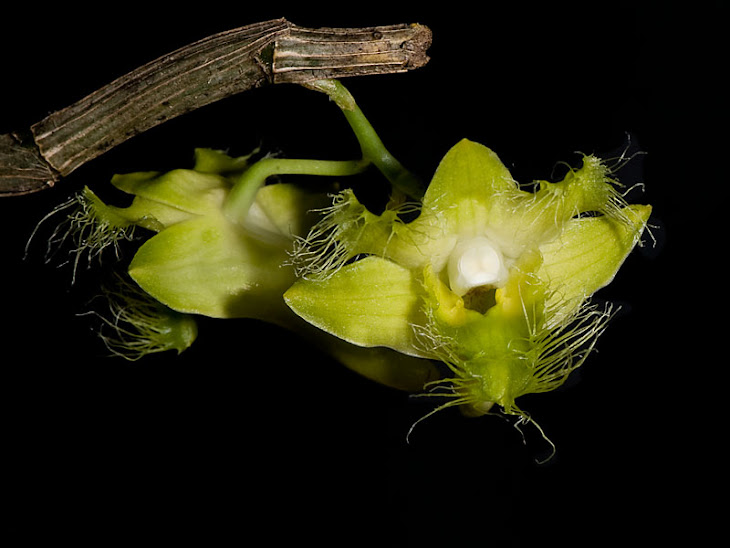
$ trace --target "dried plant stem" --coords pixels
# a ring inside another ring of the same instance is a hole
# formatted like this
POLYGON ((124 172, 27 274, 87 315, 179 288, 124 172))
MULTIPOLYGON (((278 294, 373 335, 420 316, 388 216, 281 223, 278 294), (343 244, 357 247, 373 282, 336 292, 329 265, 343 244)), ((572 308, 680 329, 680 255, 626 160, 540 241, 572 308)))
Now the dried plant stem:
POLYGON ((276 83, 306 84, 313 81, 363 75, 403 72, 422 66, 429 60, 425 53, 432 39, 429 29, 421 25, 398 25, 364 28, 332 28, 308 29, 296 26, 283 18, 258 23, 212 35, 159 58, 121 77, 70 106, 51 114, 24 132, 0 135, 0 196, 29 194, 51 186, 79 167, 130 138, 177 116, 246 90, 276 83))

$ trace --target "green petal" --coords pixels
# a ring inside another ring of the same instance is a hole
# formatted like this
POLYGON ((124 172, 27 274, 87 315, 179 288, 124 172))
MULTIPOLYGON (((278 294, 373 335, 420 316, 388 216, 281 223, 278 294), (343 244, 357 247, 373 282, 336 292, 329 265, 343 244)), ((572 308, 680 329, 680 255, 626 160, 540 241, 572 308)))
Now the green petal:
POLYGON ((136 196, 130 206, 125 208, 119 208, 112 206, 108 206, 116 212, 124 217, 134 224, 153 231, 158 232, 168 226, 190 219, 192 215, 175 207, 142 197, 136 196))
POLYGON ((324 207, 329 203, 329 196, 324 193, 317 194, 306 191, 292 184, 275 184, 262 187, 257 193, 256 199, 249 212, 248 224, 253 223, 287 237, 304 236, 317 219, 312 210, 324 207))
POLYGON ((427 359, 406 355, 388 348, 380 347, 365 348, 351 344, 321 331, 317 330, 313 337, 327 353, 351 370, 369 379, 389 387, 410 392, 420 391, 429 383, 439 379, 439 372, 434 362, 427 359))
POLYGON ((176 312, 156 301, 134 284, 119 276, 114 287, 104 287, 104 295, 107 299, 110 309, 108 318, 104 313, 99 315, 105 324, 98 334, 112 353, 129 360, 134 361, 152 353, 174 350, 180 353, 190 347, 197 336, 197 326, 193 316, 176 312))
POLYGON ((219 210, 223 200, 230 187, 228 180, 218 175, 197 172, 192 170, 178 169, 161 174, 150 172, 142 172, 119 175, 115 175, 112 179, 112 184, 123 191, 179 210, 191 214, 200 215, 219 210))
POLYGON ((488 223, 487 210, 495 201, 506 200, 512 195, 520 192, 509 171, 494 152, 485 146, 464 139, 454 146, 441 161, 427 190, 423 202, 423 212, 440 212, 448 222, 447 231, 458 232, 477 230, 488 223))
POLYGON ((587 297, 611 282, 622 264, 639 240, 651 213, 651 206, 633 205, 624 208, 622 221, 608 216, 577 218, 567 222, 560 237, 540 247, 544 262, 537 275, 547 282, 554 293, 549 300, 548 307, 552 309, 562 309, 568 314, 587 297))
POLYGON ((322 279, 330 276, 356 256, 367 254, 390 259, 407 268, 421 267, 430 260, 430 256, 438 252, 440 242, 434 233, 440 231, 439 226, 413 225, 404 223, 399 216, 404 213, 412 213, 414 204, 395 204, 378 215, 371 212, 359 201, 351 189, 346 189, 333 197, 333 205, 317 210, 322 216, 305 237, 297 239, 293 259, 298 276, 309 279, 322 279))
POLYGON ((219 150, 204 148, 197 148, 195 151, 195 157, 194 170, 198 172, 205 173, 228 174, 242 171, 249 167, 249 161, 254 154, 259 151, 255 150, 250 154, 238 157, 232 157, 223 151, 219 150))
POLYGON ((301 280, 294 284, 284 295, 285 301, 293 311, 305 320, 328 333, 359 346, 371 347, 384 346, 411 355, 418 355, 412 325, 418 322, 421 300, 420 285, 411 271, 385 259, 371 256, 344 267, 332 276, 322 281, 315 282, 301 280))
POLYGON ((145 291, 164 304, 177 311, 222 318, 249 317, 279 322, 283 314, 289 316, 281 298, 284 291, 293 281, 293 271, 281 266, 287 257, 284 248, 270 245, 254 238, 243 229, 232 224, 220 214, 194 218, 167 228, 143 244, 131 262, 129 270, 130 275, 145 291))

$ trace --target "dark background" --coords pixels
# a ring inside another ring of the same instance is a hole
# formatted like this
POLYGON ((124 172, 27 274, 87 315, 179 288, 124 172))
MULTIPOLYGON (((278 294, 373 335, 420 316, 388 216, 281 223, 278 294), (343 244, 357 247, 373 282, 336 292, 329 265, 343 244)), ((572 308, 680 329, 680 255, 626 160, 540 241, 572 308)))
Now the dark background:
POLYGON ((0 133, 24 127, 145 62, 210 33, 282 16, 301 26, 361 26, 413 22, 429 25, 435 35, 428 66, 408 74, 354 79, 345 82, 390 149, 405 164, 427 179, 449 147, 465 136, 495 149, 518 181, 549 178, 557 161, 577 161, 576 151, 615 156, 627 147, 645 152, 618 174, 627 185, 644 181, 647 190, 634 200, 653 204, 655 245, 636 251, 600 297, 623 307, 588 362, 562 390, 523 399, 523 403, 558 448, 549 464, 536 464, 550 449, 534 430, 526 429, 526 444, 512 424, 494 417, 468 419, 447 410, 420 424, 407 444, 408 427, 431 408, 425 403, 364 380, 304 346, 292 335, 251 320, 201 321, 199 340, 181 356, 160 355, 134 363, 108 358, 85 311, 98 274, 83 271, 72 288, 69 269, 44 264, 41 242, 23 259, 25 242, 42 216, 85 184, 100 189, 115 172, 189 167, 193 147, 212 146, 244 154, 259 143, 292 157, 351 158, 358 150, 340 113, 320 95, 294 86, 269 87, 226 100, 151 130, 76 171, 51 192, 0 201, 2 313, 3 488, 12 528, 30 542, 42 536, 103 544, 119 539, 269 545, 309 542, 322 546, 541 546, 652 545, 689 535, 695 546, 713 523, 708 494, 724 487, 717 446, 727 428, 712 389, 723 386, 724 272, 714 209, 723 203, 725 150, 716 128, 725 127, 727 108, 714 102, 725 69, 722 32, 728 15, 726 2, 618 2, 464 3, 328 5, 316 3, 250 5, 122 3, 98 8, 22 5, 13 17, 3 17, 0 133))

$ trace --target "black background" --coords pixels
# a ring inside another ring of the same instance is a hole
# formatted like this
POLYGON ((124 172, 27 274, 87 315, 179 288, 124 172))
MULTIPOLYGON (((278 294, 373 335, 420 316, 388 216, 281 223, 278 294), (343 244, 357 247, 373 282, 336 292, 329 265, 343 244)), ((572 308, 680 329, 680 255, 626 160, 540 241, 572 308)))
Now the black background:
POLYGON ((323 546, 540 546, 653 545, 688 534, 696 546, 712 522, 709 492, 724 489, 717 444, 727 428, 712 390, 723 385, 724 271, 714 208, 723 204, 725 148, 715 128, 725 127, 727 106, 713 103, 726 63, 721 32, 728 13, 724 2, 520 3, 351 4, 250 5, 123 3, 96 7, 21 5, 15 16, 3 16, 0 133, 22 128, 143 63, 210 33, 282 16, 301 26, 363 26, 411 22, 427 24, 434 33, 430 64, 409 74, 353 79, 345 82, 390 149, 406 165, 427 179, 450 146, 465 137, 494 148, 519 182, 550 178, 555 162, 577 160, 576 151, 615 156, 628 145, 644 152, 619 175, 626 184, 644 182, 647 190, 635 200, 653 204, 656 245, 635 252, 600 297, 623 307, 585 366, 564 389, 522 401, 558 448, 549 464, 535 464, 550 448, 528 427, 526 445, 511 424, 493 417, 467 419, 447 410, 420 424, 407 444, 408 427, 431 408, 423 402, 368 382, 312 351, 290 334, 250 320, 201 321, 199 340, 181 356, 160 355, 134 363, 108 358, 89 317, 81 316, 97 280, 95 272, 82 272, 72 288, 69 269, 44 264, 41 242, 24 258, 24 246, 40 217, 84 185, 101 188, 115 172, 188 167, 194 147, 213 146, 244 154, 259 143, 292 157, 349 158, 358 150, 340 113, 320 95, 291 85, 248 92, 155 128, 76 171, 50 192, 0 201, 2 315, 3 491, 12 528, 29 542, 42 537, 106 544, 115 540, 186 541, 200 545, 312 543, 323 546))

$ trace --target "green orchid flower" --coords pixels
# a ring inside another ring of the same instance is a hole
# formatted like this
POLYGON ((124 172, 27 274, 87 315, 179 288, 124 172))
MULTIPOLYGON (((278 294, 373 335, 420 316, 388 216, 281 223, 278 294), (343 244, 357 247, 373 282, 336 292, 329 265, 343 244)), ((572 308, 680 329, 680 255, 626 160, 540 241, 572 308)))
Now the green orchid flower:
MULTIPOLYGON (((127 237, 132 230, 143 227, 152 235, 140 246, 128 267, 128 274, 145 292, 159 302, 180 313, 201 315, 218 318, 257 318, 281 324, 290 314, 275 296, 280 296, 294 279, 291 269, 280 268, 287 258, 287 248, 293 237, 308 229, 307 212, 321 202, 324 195, 310 194, 290 184, 258 185, 239 219, 225 213, 224 206, 233 189, 251 167, 246 163, 247 157, 231 158, 218 151, 199 149, 196 153, 196 165, 191 169, 178 169, 167 172, 138 172, 113 176, 111 185, 134 197, 128 208, 104 204, 88 187, 83 190, 84 208, 93 219, 96 233, 112 238, 127 237)), ((89 245, 98 245, 87 236, 84 241, 89 245)))
POLYGON ((648 205, 627 205, 608 166, 594 156, 584 156, 581 168, 571 169, 560 183, 540 181, 532 191, 519 186, 493 150, 465 139, 452 148, 442 160, 419 205, 397 200, 378 216, 363 206, 350 189, 340 193, 305 239, 299 239, 294 259, 300 279, 284 295, 286 302, 299 316, 321 329, 358 346, 391 348, 403 354, 443 362, 450 372, 428 386, 428 394, 448 397, 443 407, 458 405, 468 414, 486 414, 496 405, 505 413, 530 420, 514 401, 525 394, 549 391, 559 387, 576 367, 580 366, 613 313, 610 306, 603 308, 591 303, 591 295, 611 281, 630 252, 639 242, 652 209, 648 205))
POLYGON ((67 217, 69 228, 59 239, 73 238, 76 242, 74 265, 78 266, 84 254, 90 260, 109 248, 118 249, 120 241, 136 239, 141 230, 146 237, 126 269, 133 284, 122 284, 122 289, 108 291, 112 319, 102 318, 112 332, 102 338, 114 353, 135 359, 160 350, 184 350, 196 339, 195 315, 221 319, 248 318, 272 323, 294 331, 353 370, 380 383, 403 390, 414 390, 437 376, 434 364, 383 348, 363 348, 318 330, 292 312, 283 299, 284 292, 297 280, 291 256, 296 241, 306 235, 318 217, 316 212, 329 204, 329 193, 305 191, 294 183, 270 181, 273 175, 315 175, 339 178, 361 173, 373 164, 396 186, 416 188, 413 177, 388 153, 346 90, 337 82, 326 81, 309 86, 333 96, 361 141, 362 159, 343 161, 292 159, 265 157, 254 161, 255 154, 235 158, 217 150, 197 149, 194 167, 163 172, 137 172, 113 176, 112 186, 133 198, 125 208, 107 204, 88 187, 71 201, 75 211, 67 217))
POLYGON ((66 232, 57 228, 61 240, 73 237, 74 275, 84 256, 90 261, 110 248, 118 250, 121 241, 137 239, 142 231, 146 237, 127 267, 127 279, 120 277, 114 286, 102 288, 111 310, 107 315, 97 313, 111 332, 101 330, 100 335, 113 354, 137 360, 151 353, 169 350, 183 351, 193 343, 197 335, 195 316, 200 315, 217 318, 254 318, 283 325, 291 322, 292 313, 283 305, 281 295, 295 281, 291 268, 283 268, 293 236, 304 233, 312 223, 307 220, 308 211, 322 202, 325 195, 308 193, 290 184, 257 185, 239 218, 225 212, 224 205, 236 184, 252 166, 251 156, 232 158, 220 151, 198 148, 194 168, 164 172, 137 172, 113 176, 111 185, 134 198, 127 207, 108 206, 88 186, 63 207, 75 207, 65 222, 66 232))

